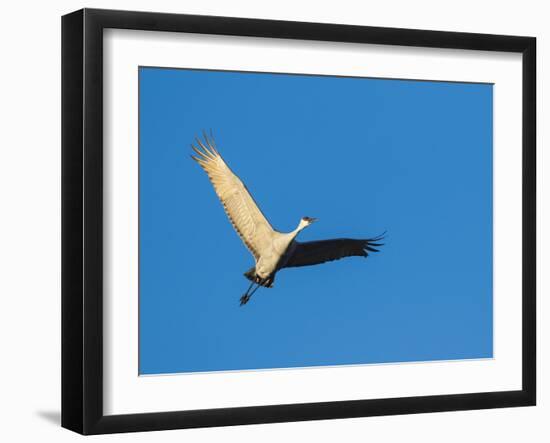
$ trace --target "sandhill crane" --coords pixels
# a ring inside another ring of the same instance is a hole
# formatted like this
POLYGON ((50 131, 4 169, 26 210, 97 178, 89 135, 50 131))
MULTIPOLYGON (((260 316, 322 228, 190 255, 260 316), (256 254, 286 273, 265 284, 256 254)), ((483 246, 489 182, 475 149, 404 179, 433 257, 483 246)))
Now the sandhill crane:
POLYGON ((345 238, 306 242, 299 242, 294 239, 301 231, 317 220, 311 217, 302 217, 296 229, 287 233, 277 232, 271 225, 258 206, 250 193, 238 176, 233 173, 217 150, 213 137, 203 133, 204 142, 196 137, 197 146, 191 145, 196 154, 191 156, 206 172, 223 207, 236 232, 255 259, 255 265, 243 274, 252 282, 240 300, 240 306, 245 305, 260 286, 271 288, 277 272, 282 268, 308 266, 353 256, 367 257, 370 252, 377 252, 384 234, 373 238, 363 239, 351 239, 345 238))

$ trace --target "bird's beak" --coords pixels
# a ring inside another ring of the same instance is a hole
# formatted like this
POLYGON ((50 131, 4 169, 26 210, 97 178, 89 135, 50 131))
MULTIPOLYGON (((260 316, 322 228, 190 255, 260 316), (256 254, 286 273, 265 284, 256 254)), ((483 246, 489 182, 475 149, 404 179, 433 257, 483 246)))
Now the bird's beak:
POLYGON ((310 218, 310 222, 312 223, 318 221, 318 218, 310 218))

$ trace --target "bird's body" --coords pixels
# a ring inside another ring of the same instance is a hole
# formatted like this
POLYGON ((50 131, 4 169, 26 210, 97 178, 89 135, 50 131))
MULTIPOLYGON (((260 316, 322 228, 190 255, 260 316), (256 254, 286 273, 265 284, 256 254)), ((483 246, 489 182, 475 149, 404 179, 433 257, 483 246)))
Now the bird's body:
POLYGON ((265 247, 256 263, 255 267, 246 272, 245 276, 251 280, 255 281, 263 286, 271 287, 273 283, 274 277, 277 271, 285 267, 296 248, 297 244, 294 240, 300 231, 309 225, 301 222, 297 229, 288 233, 283 233, 273 230, 268 236, 270 241, 266 243, 265 247))
POLYGON ((382 237, 367 239, 337 239, 298 243, 296 236, 317 219, 303 216, 295 230, 285 233, 275 230, 261 211, 248 190, 239 178, 229 168, 217 150, 212 138, 204 134, 205 143, 197 139, 198 147, 191 146, 198 156, 191 156, 207 173, 230 221, 238 234, 255 259, 255 266, 243 274, 252 282, 249 288, 241 300, 241 305, 246 303, 259 286, 272 287, 277 272, 282 268, 314 265, 351 256, 367 256, 369 252, 377 252, 376 247, 381 246, 378 242, 382 237), (258 285, 251 293, 253 284, 258 285))

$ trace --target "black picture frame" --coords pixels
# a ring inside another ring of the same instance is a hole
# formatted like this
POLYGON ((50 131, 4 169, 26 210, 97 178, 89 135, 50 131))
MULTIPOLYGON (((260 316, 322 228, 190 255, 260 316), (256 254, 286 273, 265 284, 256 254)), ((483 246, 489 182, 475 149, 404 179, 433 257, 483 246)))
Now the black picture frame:
POLYGON ((64 16, 62 20, 62 426, 82 434, 95 434, 309 420, 536 405, 536 132, 536 38, 526 37, 385 28, 207 16, 83 9, 64 16), (103 415, 103 345, 102 341, 103 309, 102 291, 103 241, 103 110, 103 30, 108 28, 276 38, 407 46, 512 52, 522 54, 523 73, 522 122, 523 163, 522 352, 522 390, 493 392, 299 404, 276 405, 122 415, 103 415))

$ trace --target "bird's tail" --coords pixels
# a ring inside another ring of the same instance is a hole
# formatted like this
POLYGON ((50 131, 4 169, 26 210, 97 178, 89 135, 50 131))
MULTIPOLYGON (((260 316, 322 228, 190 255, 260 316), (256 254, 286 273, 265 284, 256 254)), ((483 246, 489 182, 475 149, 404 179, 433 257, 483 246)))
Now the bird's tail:
POLYGON ((260 280, 256 274, 255 266, 246 271, 243 275, 249 280, 259 284, 259 285, 264 287, 269 288, 273 287, 274 277, 274 276, 270 277, 264 281, 260 280))
POLYGON ((244 273, 244 275, 248 280, 252 281, 256 281, 256 278, 255 267, 253 267, 244 273))

